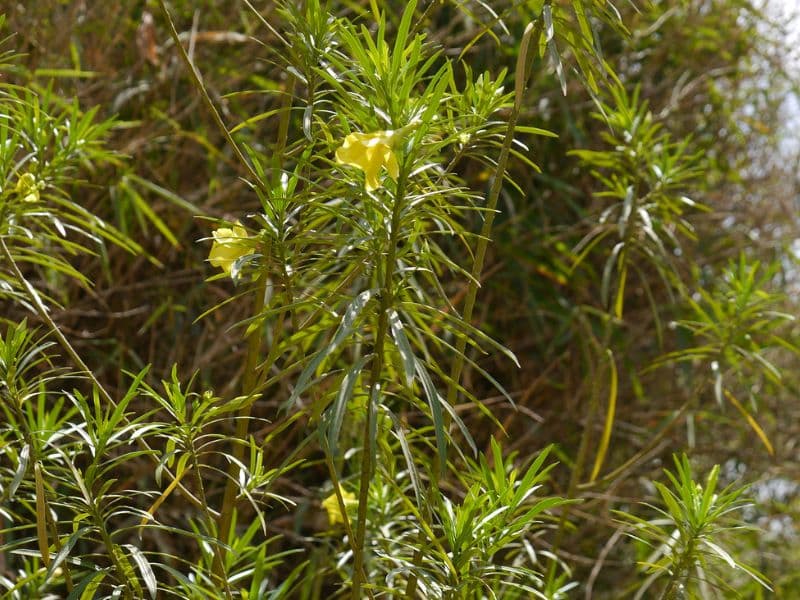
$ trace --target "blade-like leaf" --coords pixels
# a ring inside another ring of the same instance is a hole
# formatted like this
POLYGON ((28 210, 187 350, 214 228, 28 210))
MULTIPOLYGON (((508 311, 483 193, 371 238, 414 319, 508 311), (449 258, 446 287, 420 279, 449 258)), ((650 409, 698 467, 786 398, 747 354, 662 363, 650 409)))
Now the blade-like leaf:
POLYGON ((373 290, 365 290, 356 296, 348 307, 330 343, 326 344, 316 355, 312 361, 304 368, 300 375, 289 399, 284 403, 284 408, 294 403, 307 388, 314 373, 327 357, 331 355, 336 349, 353 331, 356 325, 358 317, 373 295, 373 290))
POLYGON ((146 586, 151 598, 156 598, 158 585, 155 575, 149 562, 145 556, 139 548, 130 544, 125 544, 124 547, 127 548, 130 554, 138 567, 146 586))
POLYGON ((404 325, 398 314, 395 310, 390 310, 388 315, 389 323, 395 344, 401 356, 407 386, 411 387, 413 383, 415 371, 415 357, 407 337, 403 331, 404 325))
POLYGON ((607 348, 606 352, 609 363, 610 375, 608 404, 605 423, 590 480, 592 483, 596 479, 605 459, 609 444, 615 416, 618 387, 618 376, 615 359, 611 350, 607 348))

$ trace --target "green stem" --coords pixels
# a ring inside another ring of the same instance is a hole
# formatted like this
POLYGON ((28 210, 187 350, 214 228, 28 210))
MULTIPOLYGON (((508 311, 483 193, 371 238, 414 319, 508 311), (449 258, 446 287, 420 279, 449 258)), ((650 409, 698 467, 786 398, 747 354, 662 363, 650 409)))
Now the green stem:
MULTIPOLYGON (((355 536, 352 528, 352 524, 349 518, 339 482, 339 478, 334 465, 333 458, 330 452, 326 449, 325 456, 325 460, 333 486, 334 493, 336 496, 340 512, 343 522, 343 526, 347 535, 350 546, 355 556, 355 536)), ((366 576, 362 567, 361 574, 362 581, 366 581, 366 576)), ((369 597, 373 597, 371 590, 367 590, 369 597)))
MULTIPOLYGON (((485 216, 477 246, 467 290, 462 317, 463 321, 467 323, 471 322, 484 265, 486 252, 494 221, 496 209, 506 170, 517 122, 530 73, 528 53, 532 41, 538 41, 543 26, 540 20, 527 26, 522 38, 515 71, 515 100, 507 126, 506 134, 491 187, 487 199, 485 216)), ((463 335, 456 340, 455 358, 451 368, 447 394, 447 403, 454 407, 458 398, 458 388, 464 366, 467 340, 463 335)), ((413 570, 407 582, 405 598, 413 598, 416 593, 417 585, 417 575, 413 570)), ((433 494, 438 488, 441 471, 445 465, 438 464, 431 474, 430 489, 433 494)), ((418 570, 424 556, 421 546, 415 552, 413 559, 414 568, 418 570)), ((431 509, 429 501, 421 508, 429 519, 431 509)), ((447 424, 449 421, 449 414, 444 415, 447 424)), ((422 532, 419 539, 422 543, 422 532)), ((458 157, 450 165, 455 163, 458 157)))
MULTIPOLYGON (((194 445, 194 440, 188 439, 185 443, 191 456, 192 466, 194 473, 199 496, 204 506, 205 524, 208 536, 215 536, 215 522, 208 508, 208 503, 206 498, 204 485, 201 474, 200 465, 194 445)), ((229 600, 233 598, 224 562, 223 551, 219 543, 212 544, 215 560, 215 564, 219 564, 222 568, 220 577, 225 593, 225 597, 229 600)))
MULTIPOLYGON (((513 108, 509 117, 505 139, 498 159, 497 166, 487 199, 485 215, 477 245, 464 305, 462 316, 463 321, 467 323, 471 322, 478 289, 480 285, 488 243, 491 236, 499 196, 503 183, 511 148, 514 138, 514 134, 530 72, 528 57, 529 48, 533 40, 538 40, 542 29, 541 20, 537 20, 536 24, 531 23, 527 27, 522 38, 515 73, 515 96, 513 108)), ((447 394, 447 400, 450 405, 455 405, 458 397, 458 387, 464 366, 467 337, 460 336, 456 342, 455 359, 451 368, 447 394)))
POLYGON ((689 408, 693 400, 689 399, 679 409, 673 413, 661 430, 654 434, 644 447, 621 465, 606 475, 592 482, 583 483, 576 486, 580 490, 589 490, 612 482, 634 466, 657 447, 664 438, 679 421, 689 408))
POLYGON ((676 600, 680 597, 677 592, 676 588, 688 573, 695 559, 695 538, 689 539, 686 547, 683 552, 661 597, 664 600, 676 600))
POLYGON ((374 352, 370 380, 370 390, 362 440, 362 455, 357 523, 354 550, 354 563, 352 596, 353 600, 361 600, 361 587, 365 580, 364 571, 364 547, 366 527, 369 486, 373 471, 372 452, 372 433, 375 421, 375 403, 380 392, 380 380, 384 365, 384 354, 385 340, 388 334, 388 313, 394 299, 394 288, 393 284, 399 228, 403 208, 407 175, 407 170, 404 166, 398 178, 391 221, 381 289, 380 303, 374 348, 374 352))
POLYGON ((336 497, 342 519, 344 529, 350 542, 351 548, 355 552, 355 537, 353 533, 352 527, 342 493, 337 472, 333 462, 333 458, 329 450, 330 449, 326 449, 325 456, 325 461, 333 486, 333 490, 336 497))
MULTIPOLYGON (((41 472, 43 468, 37 443, 33 433, 29 427, 22 409, 22 404, 15 385, 13 389, 0 390, 0 400, 10 408, 18 422, 17 426, 22 435, 23 440, 29 449, 29 464, 34 465, 34 473, 36 497, 37 536, 44 565, 49 568, 50 562, 48 555, 49 540, 45 529, 49 526, 55 549, 57 553, 61 550, 61 546, 56 525, 51 516, 51 512, 46 490, 41 472)), ((70 592, 73 586, 69 566, 65 560, 63 565, 66 586, 70 592)), ((13 384, 13 378, 9 377, 9 383, 13 384)))
MULTIPOLYGON (((172 38, 197 90, 213 119, 251 180, 256 185, 267 195, 268 187, 245 156, 227 127, 204 86, 197 70, 180 41, 178 33, 163 0, 157 1, 165 18, 172 38)), ((259 371, 266 373, 268 367, 264 365, 258 370, 258 361, 263 339, 263 326, 255 328, 248 337, 248 345, 242 389, 244 395, 251 395, 259 386, 259 371)), ((229 531, 235 509, 237 491, 236 472, 238 465, 231 461, 229 468, 218 525, 219 535, 224 538, 229 535, 229 531)), ((247 403, 238 413, 234 442, 233 455, 239 462, 244 456, 244 442, 247 436, 252 403, 247 403)), ((287 94, 279 130, 278 142, 279 148, 285 148, 291 101, 291 86, 287 94)), ((263 273, 258 282, 253 314, 257 316, 263 311, 267 280, 263 273)), ((283 152, 276 152, 275 168, 279 170, 283 152)), ((218 560, 215 564, 215 574, 222 575, 223 565, 218 560)))
POLYGON ((123 587, 125 600, 134 600, 134 595, 128 577, 132 572, 132 568, 117 545, 115 545, 108 531, 105 526, 105 521, 96 504, 95 498, 92 498, 92 506, 90 512, 98 529, 101 538, 108 551, 109 556, 116 573, 118 580, 123 587), (124 560, 126 565, 121 562, 124 560), (122 555, 122 560, 119 559, 122 555))
MULTIPOLYGON (((227 541, 236 506, 238 469, 244 457, 253 400, 251 399, 237 412, 235 437, 233 439, 233 456, 236 460, 230 462, 218 522, 218 534, 222 540, 227 541)), ((253 328, 247 338, 247 350, 242 381, 242 394, 246 396, 252 395, 258 387, 259 374, 266 366, 259 370, 258 365, 263 339, 263 325, 259 324, 253 328)), ((253 310, 253 314, 257 316, 263 311, 264 307, 268 277, 263 272, 257 281, 253 310)), ((224 573, 224 564, 219 560, 215 562, 214 574, 221 577, 224 573)))
MULTIPOLYGON (((588 379, 592 382, 588 408, 576 458, 574 463, 565 497, 571 499, 575 497, 587 460, 589 445, 593 428, 594 419, 599 405, 599 396, 602 386, 598 385, 598 361, 592 360, 590 352, 586 350, 591 371, 588 379)), ((557 562, 557 553, 563 542, 566 531, 566 526, 571 513, 572 504, 568 503, 563 508, 551 550, 552 557, 545 582, 549 585, 553 583, 556 574, 557 562)), ((604 324, 602 341, 598 344, 596 339, 591 337, 590 325, 586 324, 587 332, 586 339, 594 339, 597 350, 597 357, 603 355, 610 342, 612 331, 612 320, 610 314, 606 314, 604 324)))
MULTIPOLYGON (((413 598, 416 594, 418 577, 417 579, 416 571, 412 571, 410 574, 405 591, 404 598, 413 598)), ((421 565, 423 554, 421 547, 418 547, 415 551, 412 561, 412 563, 417 570, 421 565)))
POLYGON ((215 122, 239 161, 246 170, 252 182, 260 187, 263 191, 267 191, 265 184, 247 159, 228 129, 205 88, 199 73, 189 57, 181 42, 173 21, 163 0, 157 0, 168 26, 169 31, 175 45, 192 79, 193 85, 197 90, 215 122))
MULTIPOLYGON (((623 304, 629 247, 633 240, 634 226, 638 217, 637 204, 640 182, 637 182, 632 192, 632 206, 626 220, 621 252, 618 259, 620 274, 615 300, 610 302, 609 311, 605 316, 602 339, 599 344, 595 344, 597 348, 597 356, 602 356, 610 347, 613 330, 613 318, 622 319, 623 313, 623 304)), ((590 441, 599 404, 600 385, 593 385, 578 452, 565 496, 570 499, 576 496, 587 460, 590 441)), ((571 503, 564 506, 551 550, 553 557, 550 563, 546 582, 553 583, 557 564, 557 554, 563 542, 567 523, 573 507, 571 503)), ((598 361, 591 360, 592 368, 591 381, 597 381, 598 361)), ((587 324, 587 337, 592 340, 590 328, 587 324)))
MULTIPOLYGON (((573 467, 565 497, 571 500, 575 495, 586 461, 594 417, 597 411, 598 401, 598 386, 593 386, 589 405, 576 459, 573 467)), ((546 579, 547 584, 554 582, 558 562, 557 554, 563 542, 568 521, 571 514, 571 505, 567 504, 563 507, 551 550, 553 558, 550 562, 546 579)))

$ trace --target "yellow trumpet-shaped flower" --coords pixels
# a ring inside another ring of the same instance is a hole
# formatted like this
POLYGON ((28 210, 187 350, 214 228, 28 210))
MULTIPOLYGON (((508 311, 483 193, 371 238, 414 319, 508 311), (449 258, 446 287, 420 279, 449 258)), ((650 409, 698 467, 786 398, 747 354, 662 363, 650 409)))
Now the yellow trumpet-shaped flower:
POLYGON ((232 267, 234 262, 241 257, 251 253, 251 246, 244 242, 250 238, 243 226, 238 222, 231 228, 219 228, 213 232, 213 243, 209 255, 209 262, 215 267, 221 268, 226 274, 231 275, 232 267))
POLYGON ((15 191, 24 202, 38 202, 40 197, 39 194, 38 184, 34 175, 30 173, 26 173, 20 176, 15 187, 15 191))
POLYGON ((378 131, 371 133, 351 133, 346 137, 342 146, 337 149, 335 157, 338 163, 357 167, 362 169, 365 174, 365 186, 367 191, 371 191, 380 187, 379 175, 381 168, 385 167, 390 177, 396 180, 400 171, 393 147, 398 132, 392 131, 378 131))
MULTIPOLYGON (((322 501, 322 507, 326 510, 331 527, 332 526, 338 523, 344 523, 344 519, 340 509, 336 493, 334 492, 322 501)), ((340 488, 341 493, 346 509, 349 509, 358 505, 358 502, 354 494, 340 488)))

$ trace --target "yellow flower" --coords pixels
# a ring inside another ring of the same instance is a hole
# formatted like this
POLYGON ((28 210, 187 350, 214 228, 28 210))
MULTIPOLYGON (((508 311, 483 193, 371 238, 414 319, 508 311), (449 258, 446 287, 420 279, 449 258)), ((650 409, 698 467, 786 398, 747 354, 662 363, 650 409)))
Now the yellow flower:
POLYGON ((366 191, 372 191, 381 186, 378 176, 381 168, 385 167, 390 177, 397 179, 399 172, 398 163, 393 148, 397 132, 393 131, 378 131, 369 134, 361 133, 352 133, 347 136, 343 144, 336 152, 336 161, 341 164, 353 166, 361 168, 365 174, 366 191))
POLYGON ((239 258, 251 253, 251 247, 242 241, 249 239, 246 231, 239 221, 231 228, 219 228, 213 232, 214 240, 209 255, 209 262, 215 267, 221 268, 226 274, 230 275, 232 270, 233 263, 239 258))
MULTIPOLYGON (((337 523, 345 523, 340 508, 336 494, 335 492, 322 501, 322 507, 326 510, 331 527, 337 523)), ((341 493, 346 509, 357 506, 358 502, 354 494, 340 488, 341 493)))
POLYGON ((36 202, 40 199, 38 185, 35 176, 30 173, 26 173, 20 176, 15 187, 15 191, 21 198, 23 202, 36 202))

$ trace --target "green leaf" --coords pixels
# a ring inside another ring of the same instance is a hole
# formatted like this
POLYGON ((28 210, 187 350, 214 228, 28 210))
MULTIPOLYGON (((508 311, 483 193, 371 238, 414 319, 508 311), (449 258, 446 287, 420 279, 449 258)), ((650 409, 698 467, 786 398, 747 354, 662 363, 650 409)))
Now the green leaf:
POLYGON ((618 389, 618 375, 614 355, 610 349, 606 349, 606 354, 608 359, 610 372, 608 404, 607 409, 605 423, 590 479, 590 483, 595 481, 603 464, 608 448, 614 423, 618 389))
POLYGON ((150 221, 167 240, 172 246, 178 246, 177 238, 166 224, 151 207, 147 201, 131 186, 125 180, 121 180, 118 186, 131 200, 136 209, 150 221))
POLYGON ((405 376, 406 384, 409 388, 413 385, 415 370, 415 362, 416 360, 411 347, 403 329, 404 325, 398 313, 394 309, 390 309, 388 315, 389 323, 392 335, 396 346, 401 356, 405 376))
POLYGON ((344 340, 352 334, 356 326, 359 315, 374 294, 374 290, 366 290, 357 295, 349 305, 331 341, 318 351, 314 358, 303 370, 300 374, 290 397, 283 405, 284 409, 296 402, 299 397, 307 388, 312 377, 318 368, 337 348, 344 340))
MULTIPOLYGON (((55 571, 67 557, 78 541, 84 540, 90 532, 95 529, 92 525, 80 528, 69 536, 69 538, 62 545, 50 564, 48 568, 46 579, 50 581, 55 571)), ((103 574, 101 570, 98 574, 103 574)))
POLYGON ((395 35, 395 43, 392 54, 391 72, 393 76, 399 74, 401 62, 404 58, 404 51, 409 33, 410 25, 416 9, 417 0, 411 0, 406 3, 400 24, 395 35))
POLYGON ((332 456, 336 457, 338 452, 338 441, 347 407, 348 403, 352 399, 354 386, 359 377, 364 366, 370 357, 361 357, 358 361, 347 370, 344 376, 332 407, 326 412, 324 433, 327 441, 327 445, 332 456))
POLYGON ((72 590, 68 595, 66 600, 92 600, 96 597, 98 589, 107 574, 106 569, 92 572, 81 580, 72 590))
POLYGON ((7 492, 9 501, 13 499, 16 491, 26 475, 30 458, 30 446, 26 443, 18 454, 18 464, 12 480, 7 492))
POLYGON ((158 585, 155 575, 149 562, 145 556, 139 548, 130 544, 125 544, 124 547, 127 548, 134 561, 139 569, 151 598, 155 599, 157 595, 158 585))
POLYGON ((439 469, 444 470, 447 460, 447 433, 445 429, 441 403, 446 401, 440 397, 426 368, 423 362, 415 359, 415 366, 417 374, 422 384, 424 392, 431 410, 438 453, 439 461, 439 469))

